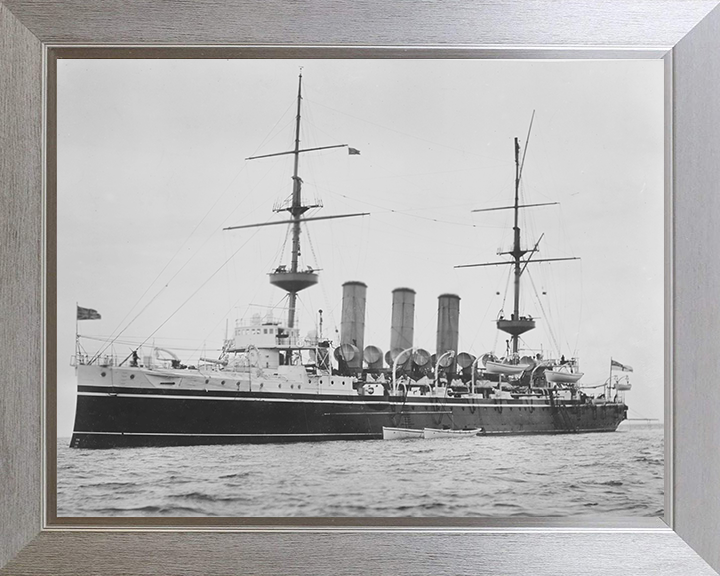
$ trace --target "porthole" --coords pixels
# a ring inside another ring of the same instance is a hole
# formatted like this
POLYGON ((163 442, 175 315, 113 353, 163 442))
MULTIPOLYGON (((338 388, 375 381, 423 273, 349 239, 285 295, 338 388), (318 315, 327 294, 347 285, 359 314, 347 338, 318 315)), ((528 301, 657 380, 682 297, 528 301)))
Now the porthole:
POLYGON ((106 376, 106 372, 102 371, 104 372, 101 372, 101 376, 104 377, 106 376))
POLYGON ((225 385, 225 381, 223 379, 221 382, 221 385, 225 385))
POLYGON ((131 374, 130 377, 131 380, 135 378, 135 375, 133 374, 131 374))
POLYGON ((263 388, 264 387, 264 383, 260 383, 260 388, 263 388))
POLYGON ((294 389, 294 385, 291 384, 291 389, 294 389))
POLYGON ((206 379, 205 382, 205 384, 208 384, 209 383, 209 379, 206 379))
POLYGON ((281 384, 278 384, 278 388, 280 389, 281 388, 281 384))

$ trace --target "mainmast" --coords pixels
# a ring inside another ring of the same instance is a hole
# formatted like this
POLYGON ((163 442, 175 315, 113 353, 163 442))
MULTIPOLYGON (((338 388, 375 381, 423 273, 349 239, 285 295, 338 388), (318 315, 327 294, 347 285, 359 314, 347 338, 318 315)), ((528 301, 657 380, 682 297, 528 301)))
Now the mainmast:
MULTIPOLYGON (((520 147, 517 136, 514 140, 515 152, 515 174, 514 219, 514 241, 512 254, 514 261, 514 305, 512 319, 519 319, 520 278, 522 273, 520 265, 520 259, 525 253, 520 246, 519 209, 520 164, 519 158, 520 147)), ((518 334, 512 334, 513 353, 517 354, 517 346, 518 334)), ((534 324, 527 329, 534 328, 534 324)))
POLYGON ((517 136, 514 140, 515 173, 514 202, 512 208, 514 212, 514 224, 513 228, 514 236, 512 251, 501 253, 511 255, 514 270, 513 297, 513 311, 509 320, 503 317, 497 319, 497 328, 511 335, 511 348, 513 356, 517 356, 519 336, 524 333, 535 328, 535 321, 530 317, 520 316, 520 281, 524 268, 522 258, 526 253, 537 251, 537 246, 531 250, 522 250, 521 245, 521 231, 519 225, 519 193, 521 173, 520 154, 520 145, 517 136))
MULTIPOLYGON (((514 211, 513 240, 512 250, 507 252, 499 252, 499 255, 509 255, 513 259, 508 261, 454 266, 455 268, 476 267, 502 265, 512 265, 514 278, 513 289, 513 310, 509 319, 502 315, 497 319, 496 328, 511 335, 511 350, 513 357, 517 358, 519 338, 522 334, 535 328, 535 320, 529 316, 522 316, 520 312, 520 284, 521 278, 534 253, 538 252, 539 240, 532 249, 522 249, 521 244, 521 232, 519 224, 519 213, 521 208, 544 206, 558 204, 557 202, 529 204, 519 204, 519 191, 525 154, 524 152, 521 160, 519 139, 515 137, 514 142, 515 176, 514 187, 514 204, 510 206, 473 210, 473 212, 482 212, 511 209, 514 211), (530 254, 527 258, 523 259, 526 254, 530 254)), ((579 258, 574 257, 563 258, 533 259, 532 263, 566 260, 574 260, 579 258)))
POLYGON ((290 269, 282 265, 269 274, 270 283, 288 292, 288 312, 287 327, 291 329, 295 327, 297 298, 298 292, 319 282, 317 270, 309 266, 304 270, 299 270, 299 257, 301 253, 300 238, 302 222, 367 215, 369 213, 361 213, 304 218, 301 216, 310 209, 322 207, 321 204, 304 205, 302 201, 302 180, 299 174, 299 160, 302 153, 335 148, 348 147, 351 154, 359 155, 359 151, 344 144, 326 146, 304 149, 300 148, 301 109, 302 103, 302 70, 299 75, 298 83, 294 148, 289 151, 250 157, 245 160, 251 160, 292 154, 294 158, 292 179, 293 183, 291 200, 288 206, 278 208, 274 211, 286 211, 290 213, 291 220, 235 226, 224 229, 228 230, 282 224, 291 224, 292 242, 290 269))

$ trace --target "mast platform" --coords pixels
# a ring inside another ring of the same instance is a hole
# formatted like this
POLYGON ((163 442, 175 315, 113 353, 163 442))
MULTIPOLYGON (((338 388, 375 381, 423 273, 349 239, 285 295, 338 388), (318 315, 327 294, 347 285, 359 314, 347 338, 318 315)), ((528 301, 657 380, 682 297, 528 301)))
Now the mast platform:
POLYGON ((277 270, 269 274, 269 279, 271 284, 280 288, 286 291, 295 293, 318 283, 319 275, 315 272, 311 270, 294 272, 290 271, 277 270))
POLYGON ((510 319, 501 318, 497 320, 497 328, 515 337, 520 335, 535 328, 536 326, 535 320, 529 317, 521 316, 517 319, 514 316, 510 319))

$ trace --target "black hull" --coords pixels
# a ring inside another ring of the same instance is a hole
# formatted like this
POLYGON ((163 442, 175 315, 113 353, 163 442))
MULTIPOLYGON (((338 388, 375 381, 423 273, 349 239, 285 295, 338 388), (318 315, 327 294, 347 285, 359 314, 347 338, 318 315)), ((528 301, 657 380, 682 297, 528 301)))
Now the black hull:
POLYGON ((381 439, 383 427, 481 429, 486 434, 539 434, 605 432, 614 431, 626 415, 626 406, 620 403, 594 404, 571 402, 528 403, 522 400, 492 400, 475 397, 439 398, 424 396, 392 397, 298 395, 252 392, 232 392, 130 389, 109 393, 106 387, 80 386, 74 431, 70 446, 76 448, 100 448, 294 442, 338 440, 381 439))

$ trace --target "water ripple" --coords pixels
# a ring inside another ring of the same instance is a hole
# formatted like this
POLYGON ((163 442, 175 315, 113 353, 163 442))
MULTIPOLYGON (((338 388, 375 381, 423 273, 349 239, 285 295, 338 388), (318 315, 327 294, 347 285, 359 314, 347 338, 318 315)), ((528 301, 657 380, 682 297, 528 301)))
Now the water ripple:
POLYGON ((58 516, 196 516, 421 517, 425 516, 488 517, 612 515, 661 516, 663 512, 663 429, 659 426, 624 426, 615 434, 500 437, 394 442, 377 441, 279 445, 252 445, 95 450, 68 449, 68 439, 58 440, 58 516))

